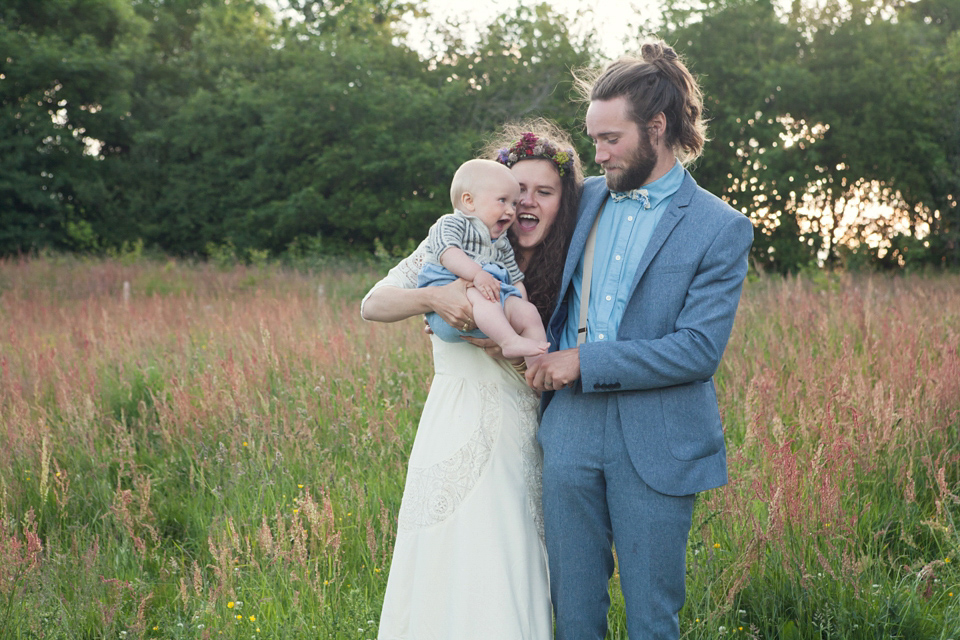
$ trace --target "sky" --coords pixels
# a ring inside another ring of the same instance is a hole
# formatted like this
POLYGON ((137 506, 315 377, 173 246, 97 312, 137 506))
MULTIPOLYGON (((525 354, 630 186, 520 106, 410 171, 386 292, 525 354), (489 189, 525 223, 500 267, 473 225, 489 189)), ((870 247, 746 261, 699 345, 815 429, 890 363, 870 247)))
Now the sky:
MULTIPOLYGON (((593 28, 603 36, 600 41, 600 50, 607 58, 615 58, 627 51, 626 40, 637 43, 637 36, 645 24, 650 24, 652 16, 656 15, 657 2, 649 0, 551 0, 550 4, 555 11, 568 17, 572 34, 577 35, 584 29, 593 28)), ((499 15, 516 8, 519 4, 533 7, 541 2, 537 0, 425 0, 425 4, 435 20, 442 21, 451 18, 473 25, 486 25, 499 15)), ((429 50, 429 41, 436 38, 436 29, 431 28, 429 24, 418 24, 411 27, 408 40, 413 48, 424 53, 429 50)), ((467 37, 468 43, 473 40, 467 37)))

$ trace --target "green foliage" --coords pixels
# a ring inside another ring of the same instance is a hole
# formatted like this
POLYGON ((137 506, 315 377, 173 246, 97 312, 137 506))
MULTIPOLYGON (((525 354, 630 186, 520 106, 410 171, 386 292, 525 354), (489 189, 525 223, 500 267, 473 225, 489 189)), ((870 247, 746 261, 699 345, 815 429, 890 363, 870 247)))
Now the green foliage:
POLYGON ((437 68, 445 75, 449 90, 445 94, 446 99, 454 102, 456 111, 460 114, 460 125, 481 133, 496 130, 502 123, 537 116, 550 117, 571 131, 582 128, 582 123, 577 121, 578 105, 573 101, 571 69, 587 66, 595 62, 589 37, 583 42, 574 41, 566 19, 552 11, 546 3, 532 8, 523 6, 501 16, 486 30, 475 50, 464 50, 463 43, 452 37, 445 55, 451 63, 437 68))
MULTIPOLYGON (((455 167, 480 149, 486 137, 507 120, 546 115, 573 133, 589 174, 597 173, 590 143, 582 134, 582 107, 572 98, 570 69, 598 65, 599 34, 582 33, 546 4, 512 8, 483 28, 476 44, 465 44, 463 25, 447 24, 426 60, 408 48, 403 39, 407 22, 425 13, 416 3, 387 0, 136 0, 10 0, 0 12, 0 155, 0 256, 49 249, 102 254, 139 240, 161 253, 200 257, 229 246, 244 263, 284 255, 343 255, 371 253, 375 237, 391 248, 420 240, 435 217, 449 209, 445 193, 455 167)), ((658 21, 661 36, 675 45, 702 80, 712 139, 693 172, 700 183, 752 217, 758 231, 752 258, 759 269, 784 273, 826 266, 865 270, 960 266, 960 52, 958 0, 870 0, 818 3, 729 0, 714 2, 668 0, 658 21), (874 215, 881 203, 892 212, 874 215)))
POLYGON ((97 228, 106 192, 101 156, 113 152, 110 146, 130 105, 130 58, 146 27, 125 0, 24 0, 4 3, 0 9, 0 85, 0 255, 30 251, 47 246, 61 249, 87 251, 98 249, 97 228))
POLYGON ((809 245, 810 237, 801 230, 795 215, 797 203, 796 193, 802 193, 807 182, 803 174, 808 160, 802 157, 802 145, 786 147, 781 136, 785 131, 781 118, 790 112, 785 97, 804 90, 812 80, 800 66, 798 45, 799 34, 778 16, 770 2, 729 2, 708 13, 703 18, 677 30, 673 35, 702 85, 710 141, 693 171, 698 182, 752 218, 757 229, 751 257, 758 267, 778 272, 797 271, 816 263, 816 247, 809 245))

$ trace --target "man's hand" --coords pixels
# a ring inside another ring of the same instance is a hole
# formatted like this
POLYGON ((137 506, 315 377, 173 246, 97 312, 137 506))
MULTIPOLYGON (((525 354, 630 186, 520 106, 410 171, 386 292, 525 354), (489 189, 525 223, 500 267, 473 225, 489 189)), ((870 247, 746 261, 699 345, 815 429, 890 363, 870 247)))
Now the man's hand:
POLYGON ((545 354, 528 360, 528 369, 525 376, 528 385, 536 391, 553 391, 572 386, 580 377, 580 367, 579 352, 578 348, 574 348, 545 354))
POLYGON ((499 301, 500 297, 500 281, 488 272, 480 270, 475 276, 473 282, 475 288, 489 301, 499 301))

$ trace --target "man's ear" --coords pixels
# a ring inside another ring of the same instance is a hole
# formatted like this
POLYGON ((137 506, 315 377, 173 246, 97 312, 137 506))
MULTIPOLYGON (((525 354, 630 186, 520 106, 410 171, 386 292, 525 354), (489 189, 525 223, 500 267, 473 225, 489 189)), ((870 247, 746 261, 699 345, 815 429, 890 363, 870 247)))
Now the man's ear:
POLYGON ((653 140, 659 140, 665 137, 667 122, 665 114, 663 112, 659 112, 647 121, 647 127, 648 133, 653 140))

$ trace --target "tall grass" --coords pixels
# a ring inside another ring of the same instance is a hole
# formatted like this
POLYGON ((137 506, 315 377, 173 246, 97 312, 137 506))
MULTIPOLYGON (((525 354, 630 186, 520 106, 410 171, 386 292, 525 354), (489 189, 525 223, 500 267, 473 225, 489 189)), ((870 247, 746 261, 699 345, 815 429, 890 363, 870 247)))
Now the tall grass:
MULTIPOLYGON (((371 325, 358 319, 358 298, 379 276, 369 267, 332 267, 311 275, 269 266, 220 269, 171 261, 90 261, 51 257, 0 263, 0 638, 375 638, 409 449, 430 380, 430 351, 418 321, 371 325)), ((956 530, 960 497, 960 277, 821 277, 813 279, 755 279, 747 285, 733 336, 717 378, 730 455, 730 486, 700 497, 688 561, 688 601, 680 620, 686 638, 960 638, 960 541, 956 530)), ((611 638, 625 638, 622 605, 611 610, 611 638)))
POLYGON ((957 277, 819 277, 815 279, 762 280, 748 283, 733 336, 717 378, 730 453, 730 486, 704 495, 692 540, 689 595, 685 624, 690 637, 714 637, 721 627, 732 636, 775 638, 960 638, 960 573, 955 569, 960 547, 956 526, 960 510, 960 281, 957 277))

